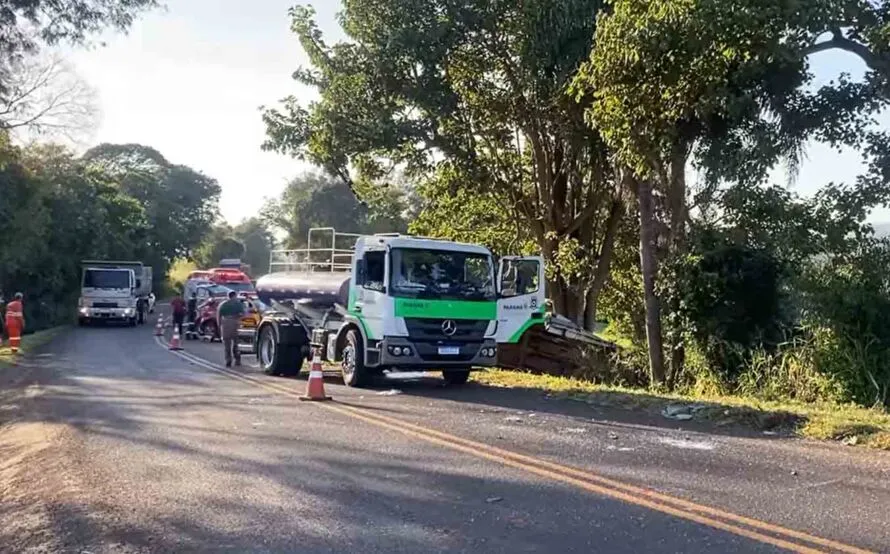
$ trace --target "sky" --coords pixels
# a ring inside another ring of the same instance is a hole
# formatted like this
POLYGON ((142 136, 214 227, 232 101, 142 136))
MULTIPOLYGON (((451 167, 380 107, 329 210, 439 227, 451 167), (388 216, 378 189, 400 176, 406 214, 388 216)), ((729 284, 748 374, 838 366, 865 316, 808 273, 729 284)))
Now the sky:
MULTIPOLYGON (((307 102, 313 98, 313 91, 300 87, 290 77, 295 69, 308 62, 296 38, 289 30, 288 8, 299 0, 164 0, 167 8, 142 16, 126 35, 109 33, 101 37, 106 46, 62 52, 83 78, 97 90, 103 118, 91 142, 140 143, 154 147, 173 163, 185 164, 217 179, 222 187, 221 214, 231 223, 256 215, 266 197, 277 196, 289 180, 310 167, 286 156, 260 151, 265 131, 259 106, 274 106, 279 99, 291 94, 307 102)), ((831 181, 852 181, 862 168, 858 155, 852 152, 836 152, 824 145, 812 144, 807 150, 807 157, 793 186, 804 195, 831 181)), ((843 72, 860 76, 865 66, 851 54, 831 51, 814 55, 812 62, 817 77, 825 82, 843 72)), ((330 43, 343 35, 336 21, 340 0, 318 0, 313 3, 319 25, 330 43)), ((890 211, 882 210, 871 217, 873 221, 890 221, 890 211)), ((890 128, 890 116, 881 116, 881 127, 890 128)), ((781 170, 775 171, 775 179, 785 181, 781 170)))

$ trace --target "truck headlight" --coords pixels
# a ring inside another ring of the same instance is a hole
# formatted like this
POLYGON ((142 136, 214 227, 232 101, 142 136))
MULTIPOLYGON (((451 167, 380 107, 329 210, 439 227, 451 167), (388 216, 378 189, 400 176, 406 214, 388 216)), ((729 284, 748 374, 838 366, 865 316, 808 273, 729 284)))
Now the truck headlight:
POLYGON ((131 308, 126 308, 124 311, 124 315, 126 315, 128 316, 133 314, 134 312, 135 311, 131 308))
POLYGON ((81 307, 80 310, 79 310, 82 315, 87 315, 89 311, 89 309, 88 308, 84 306, 85 307, 81 307))

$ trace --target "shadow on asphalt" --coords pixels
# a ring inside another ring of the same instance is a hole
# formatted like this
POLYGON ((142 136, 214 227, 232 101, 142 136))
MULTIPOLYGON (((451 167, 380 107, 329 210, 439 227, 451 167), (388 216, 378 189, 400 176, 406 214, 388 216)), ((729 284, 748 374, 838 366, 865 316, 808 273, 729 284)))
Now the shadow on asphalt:
MULTIPOLYGON (((84 359, 83 333, 71 333, 59 338, 53 350, 27 361, 41 380, 52 385, 23 416, 36 421, 59 421, 73 426, 85 435, 101 436, 142 449, 175 453, 192 466, 210 467, 236 481, 239 487, 270 489, 270 496, 258 500, 208 487, 203 493, 166 507, 152 518, 136 521, 114 515, 119 505, 85 505, 82 499, 57 499, 49 510, 51 533, 64 541, 63 551, 104 551, 94 547, 111 542, 122 547, 119 551, 182 552, 648 552, 772 552, 771 547, 603 497, 578 493, 561 485, 531 481, 509 472, 465 471, 465 467, 483 463, 420 447, 410 454, 394 452, 381 442, 347 443, 316 437, 296 439, 291 431, 259 427, 231 430, 213 416, 225 412, 254 416, 257 398, 248 393, 223 394, 209 386, 213 374, 155 367, 144 359, 158 354, 153 346, 148 354, 134 351, 120 372, 100 355, 84 359), (149 427, 169 426, 169 433, 148 433, 149 427), (95 509, 110 511, 114 517, 97 519, 95 509), (189 440, 193 433, 209 435, 214 439, 189 440), (133 393, 133 382, 145 388, 145 394, 133 393), (183 392, 183 386, 191 386, 195 392, 183 392), (289 505, 282 498, 299 499, 289 505)), ((543 396, 540 392, 479 386, 444 387, 440 378, 380 379, 370 389, 379 391, 397 388, 405 395, 583 418, 606 417, 603 408, 543 396)), ((168 487, 174 467, 150 469, 152 490, 168 487)), ((263 407, 293 415, 294 399, 276 397, 262 399, 263 407)), ((124 330, 117 338, 123 351, 143 338, 124 330)), ((738 469, 729 465, 714 470, 734 476, 738 469)), ((144 463, 151 468, 151 456, 144 463)))

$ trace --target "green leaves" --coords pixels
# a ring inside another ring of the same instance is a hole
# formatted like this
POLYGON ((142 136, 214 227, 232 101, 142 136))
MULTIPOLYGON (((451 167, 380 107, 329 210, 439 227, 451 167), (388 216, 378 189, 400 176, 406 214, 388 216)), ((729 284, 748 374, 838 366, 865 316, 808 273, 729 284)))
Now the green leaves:
POLYGON ((159 257, 156 263, 163 263, 161 274, 165 273, 167 265, 175 259, 189 256, 193 248, 200 244, 218 215, 218 200, 222 190, 216 180, 186 166, 170 164, 159 152, 149 147, 135 144, 116 145, 102 144, 91 149, 84 154, 84 159, 89 165, 105 172, 119 183, 123 191, 138 201, 145 210, 150 229, 147 239, 153 254, 159 257))
POLYGON ((309 161, 344 181, 360 199, 374 205, 380 188, 387 189, 391 173, 398 172, 416 185, 424 206, 414 231, 465 240, 479 240, 507 254, 514 248, 541 251, 554 269, 553 286, 560 290, 558 309, 576 319, 584 311, 592 276, 569 266, 560 271, 562 262, 588 267, 599 263, 610 211, 617 188, 599 133, 585 125, 583 111, 564 92, 578 65, 589 56, 594 23, 603 3, 597 0, 347 0, 340 20, 349 41, 331 45, 323 41, 310 8, 298 7, 291 10, 292 26, 310 60, 309 67, 299 68, 293 77, 301 84, 317 88, 319 100, 302 106, 291 97, 264 113, 268 139, 264 147, 309 161), (575 252, 580 258, 555 253, 575 252))
POLYGON ((80 261, 84 259, 135 259, 154 266, 157 287, 161 285, 171 253, 188 252, 197 247, 215 216, 219 188, 216 182, 184 166, 172 166, 154 149, 136 145, 101 145, 80 159, 61 146, 42 145, 20 150, 0 140, 0 185, 3 191, 0 200, 0 291, 22 290, 25 294, 29 320, 34 328, 69 321, 76 304, 80 283, 80 261))
POLYGON ((359 233, 390 232, 404 231, 406 227, 403 215, 408 209, 408 194, 396 186, 384 189, 378 188, 371 191, 371 196, 366 197, 368 203, 362 205, 344 181, 321 174, 308 173, 297 177, 289 183, 279 198, 267 202, 261 213, 262 221, 270 228, 283 231, 285 235, 285 246, 289 248, 305 247, 309 229, 313 227, 334 227, 338 232, 359 233))

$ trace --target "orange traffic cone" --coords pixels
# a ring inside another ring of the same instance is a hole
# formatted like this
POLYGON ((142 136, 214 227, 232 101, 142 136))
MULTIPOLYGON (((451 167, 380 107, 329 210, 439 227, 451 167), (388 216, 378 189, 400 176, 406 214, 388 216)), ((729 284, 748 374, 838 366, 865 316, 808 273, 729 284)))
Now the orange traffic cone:
POLYGON ((157 323, 155 327, 154 335, 157 336, 162 336, 163 334, 163 316, 159 316, 158 319, 157 323))
POLYGON ((313 358, 310 367, 310 372, 305 395, 299 398, 300 400, 317 401, 325 401, 332 399, 325 394, 324 385, 324 377, 322 367, 322 363, 319 355, 319 351, 316 347, 313 354, 313 358))
POLYGON ((180 337, 178 329, 174 326, 173 334, 171 340, 169 344, 169 350, 177 351, 182 349, 180 343, 180 337))

